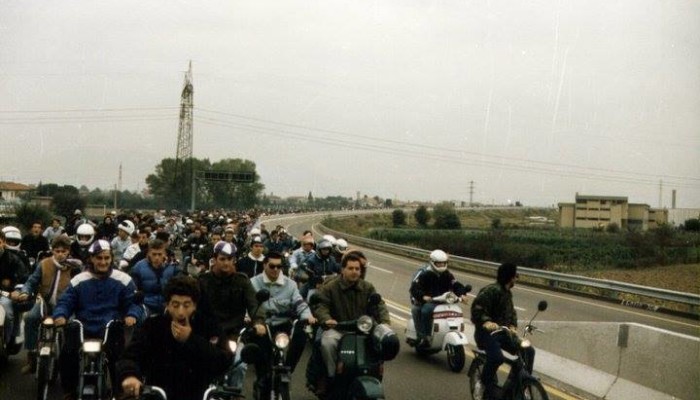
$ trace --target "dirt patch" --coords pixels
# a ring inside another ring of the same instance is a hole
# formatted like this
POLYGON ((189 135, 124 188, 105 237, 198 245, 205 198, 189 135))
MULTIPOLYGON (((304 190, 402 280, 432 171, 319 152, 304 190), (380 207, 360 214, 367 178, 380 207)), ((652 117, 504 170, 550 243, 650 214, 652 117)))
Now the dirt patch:
POLYGON ((683 264, 679 265, 664 266, 633 270, 627 270, 623 269, 583 272, 576 272, 583 275, 601 279, 613 280, 623 282, 689 293, 700 294, 700 264, 683 264))

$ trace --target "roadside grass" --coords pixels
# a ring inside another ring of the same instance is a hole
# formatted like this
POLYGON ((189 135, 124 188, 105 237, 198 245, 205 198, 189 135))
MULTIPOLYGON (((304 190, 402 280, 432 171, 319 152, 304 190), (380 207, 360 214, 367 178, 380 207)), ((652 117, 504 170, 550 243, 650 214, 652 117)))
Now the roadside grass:
MULTIPOLYGON (((323 223, 330 228, 353 235, 388 241, 427 249, 437 246, 453 254, 496 261, 500 257, 510 257, 519 264, 544 269, 679 291, 700 294, 700 263, 684 264, 679 262, 699 260, 698 247, 666 249, 663 257, 659 257, 659 249, 653 235, 633 244, 629 236, 624 238, 618 234, 588 230, 576 230, 560 229, 550 222, 538 222, 542 220, 558 221, 557 209, 510 208, 461 211, 457 212, 463 229, 449 231, 418 227, 412 212, 407 212, 407 224, 399 229, 392 226, 391 214, 374 214, 358 215, 347 218, 330 218, 323 223), (489 235, 493 222, 497 218, 504 236, 497 233, 489 235), (496 258, 481 257, 478 251, 496 258)), ((683 236, 684 240, 699 240, 696 236, 683 236)))
POLYGON ((676 264, 678 265, 659 266, 633 270, 625 269, 615 269, 591 271, 581 271, 579 274, 595 278, 617 281, 636 284, 644 286, 656 287, 671 290, 696 294, 700 294, 700 264, 676 264))

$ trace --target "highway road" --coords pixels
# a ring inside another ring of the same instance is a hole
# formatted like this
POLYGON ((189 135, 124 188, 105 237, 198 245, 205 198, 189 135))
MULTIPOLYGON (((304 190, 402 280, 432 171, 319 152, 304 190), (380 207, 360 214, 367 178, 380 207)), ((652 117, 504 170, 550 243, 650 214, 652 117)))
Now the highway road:
MULTIPOLYGON (((411 275, 421 264, 415 260, 382 253, 368 249, 363 249, 370 262, 367 279, 373 283, 385 299, 392 315, 392 325, 402 340, 402 349, 397 358, 385 366, 385 390, 387 398, 401 399, 416 398, 427 400, 432 399, 470 399, 465 370, 458 374, 449 371, 444 353, 428 357, 420 357, 404 343, 405 322, 409 317, 408 287, 411 275)), ((539 320, 560 321, 595 321, 636 322, 696 336, 700 331, 698 321, 657 313, 545 290, 519 286, 514 289, 515 304, 521 319, 529 318, 533 313, 539 300, 547 300, 550 308, 538 317, 539 320)), ((22 359, 15 355, 0 376, 0 400, 27 400, 35 398, 35 385, 33 377, 19 375, 22 359)), ((288 227, 292 234, 297 235, 321 220, 320 216, 296 216, 270 219, 265 223, 270 228, 279 222, 288 227)), ((315 399, 313 395, 305 389, 302 371, 307 359, 305 355, 292 382, 293 399, 315 399)), ((492 281, 488 278, 457 272, 458 279, 473 286, 473 294, 492 281)), ((579 398, 563 392, 549 385, 545 385, 552 399, 574 399, 579 398)), ((60 399, 60 391, 55 387, 51 399, 60 399)), ((464 306, 465 315, 468 319, 468 306, 464 306)), ((538 341, 535 335, 533 342, 536 347, 538 341)), ((468 356, 467 365, 472 360, 468 356)), ((252 383, 248 378, 248 386, 252 383)))

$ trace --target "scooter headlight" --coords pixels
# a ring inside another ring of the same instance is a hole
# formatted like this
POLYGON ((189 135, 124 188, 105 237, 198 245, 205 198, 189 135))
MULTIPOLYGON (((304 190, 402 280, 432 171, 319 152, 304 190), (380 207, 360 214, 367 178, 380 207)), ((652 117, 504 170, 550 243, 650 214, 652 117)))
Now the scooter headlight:
POLYGON ((101 350, 101 345, 103 344, 99 341, 85 341, 82 346, 83 352, 88 353, 99 353, 101 350))
POLYGON ((42 323, 46 326, 53 326, 54 324, 54 319, 50 317, 48 317, 44 319, 42 323))
POLYGON ((531 342, 529 340, 525 339, 523 339, 520 344, 521 348, 527 348, 531 347, 531 342))
POLYGON ((234 353, 236 352, 237 348, 237 342, 232 340, 229 340, 228 342, 228 346, 231 352, 234 353))
POLYGON ((285 333, 281 332, 282 333, 278 333, 275 337, 275 344, 278 349, 282 350, 288 347, 290 342, 290 340, 289 336, 285 333))
POLYGON ((362 332, 366 334, 369 333, 373 326, 373 323, 372 318, 366 315, 362 315, 357 321, 357 329, 362 332))

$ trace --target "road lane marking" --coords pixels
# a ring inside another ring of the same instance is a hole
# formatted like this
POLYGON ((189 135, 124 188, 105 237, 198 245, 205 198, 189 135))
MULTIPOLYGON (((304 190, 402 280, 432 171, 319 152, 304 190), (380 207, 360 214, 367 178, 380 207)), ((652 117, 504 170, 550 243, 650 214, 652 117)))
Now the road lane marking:
POLYGON ((396 314, 389 312, 391 313, 389 313, 393 320, 393 318, 394 318, 403 322, 406 322, 407 320, 407 319, 400 316, 396 314))
POLYGON ((373 269, 378 270, 382 272, 390 274, 394 274, 394 272, 386 269, 375 266, 371 264, 368 264, 368 267, 373 269))

